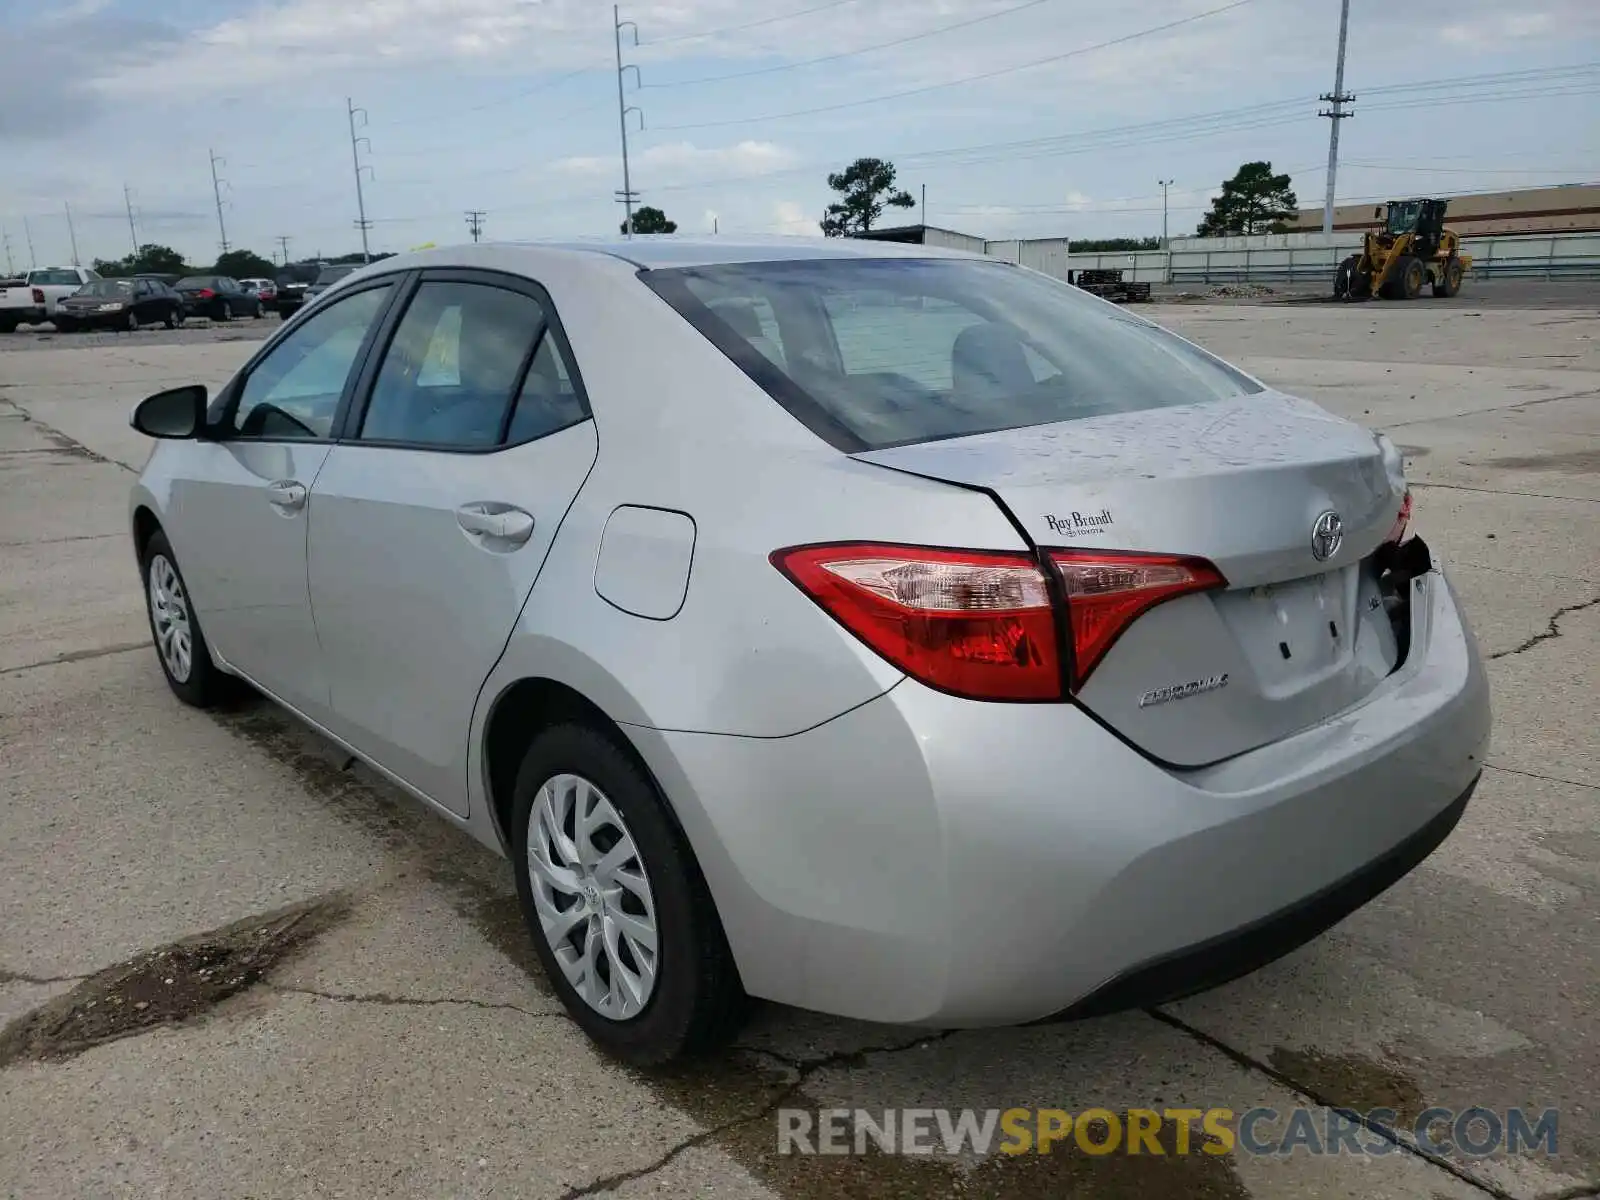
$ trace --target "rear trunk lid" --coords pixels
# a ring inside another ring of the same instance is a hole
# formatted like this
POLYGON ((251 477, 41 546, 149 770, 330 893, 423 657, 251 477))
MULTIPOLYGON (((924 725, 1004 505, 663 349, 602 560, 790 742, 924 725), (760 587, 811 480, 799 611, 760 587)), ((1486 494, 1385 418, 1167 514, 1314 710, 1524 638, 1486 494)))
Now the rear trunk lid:
POLYGON ((1356 704, 1396 667, 1400 653, 1371 558, 1393 529, 1405 495, 1398 461, 1367 431, 1302 400, 1268 392, 1190 405, 1103 416, 862 452, 856 458, 914 474, 989 490, 1038 547, 1195 555, 1212 561, 1228 583, 1224 589, 1174 598, 1141 615, 1112 645, 1078 692, 1081 703, 1150 755, 1177 766, 1203 765, 1288 736, 1356 704), (1342 535, 1336 547, 1313 534, 1326 513, 1336 513, 1342 535))

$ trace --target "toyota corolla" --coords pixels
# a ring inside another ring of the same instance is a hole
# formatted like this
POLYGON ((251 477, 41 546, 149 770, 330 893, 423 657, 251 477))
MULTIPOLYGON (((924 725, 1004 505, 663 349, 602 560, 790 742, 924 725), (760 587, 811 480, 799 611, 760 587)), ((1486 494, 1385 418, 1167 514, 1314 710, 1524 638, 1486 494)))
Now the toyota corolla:
POLYGON ((158 441, 131 495, 131 526, 160 667, 180 700, 209 707, 246 682, 512 861, 533 944, 570 1013, 599 1043, 633 1062, 664 1060, 725 1038, 749 995, 872 1021, 951 1027, 1014 1023, 1157 1003, 1229 980, 1302 944, 1410 871, 1451 831, 1478 779, 1490 723, 1482 663, 1445 570, 1415 530, 1399 452, 1386 438, 1275 390, 1155 324, 1049 278, 997 260, 854 240, 638 239, 575 246, 475 245, 390 258, 341 280, 301 319, 283 326, 214 397, 197 385, 146 398, 132 424, 158 441))

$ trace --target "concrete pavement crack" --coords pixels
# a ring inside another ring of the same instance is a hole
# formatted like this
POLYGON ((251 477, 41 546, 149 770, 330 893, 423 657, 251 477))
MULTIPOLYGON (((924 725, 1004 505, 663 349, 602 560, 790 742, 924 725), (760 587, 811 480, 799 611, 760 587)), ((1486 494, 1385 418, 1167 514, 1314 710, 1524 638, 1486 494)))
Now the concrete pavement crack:
POLYGON ((570 1016, 564 1012, 540 1012, 507 1002, 493 1002, 467 998, 428 998, 399 996, 388 993, 352 993, 334 992, 262 981, 260 985, 264 989, 284 994, 301 995, 333 1002, 391 1007, 436 1007, 465 1006, 487 1011, 513 1011, 532 1018, 571 1021, 570 1016))
POLYGON ((1600 504, 1600 498, 1539 493, 1508 489, 1499 489, 1437 482, 1413 481, 1410 486, 1416 489, 1442 489, 1464 491, 1472 493, 1546 499, 1565 502, 1600 504))
POLYGON ((1559 621, 1564 616, 1593 607, 1600 604, 1600 594, 1585 601, 1559 608, 1550 617, 1546 629, 1530 637, 1514 648, 1489 655, 1487 660, 1494 661, 1502 658, 1521 654, 1541 643, 1561 636, 1559 621))
POLYGON ((1259 1060, 1175 1016, 1156 1008, 1144 1009, 1150 1017, 1184 1034, 1219 1053, 1244 1069, 1262 1074, 1281 1086, 1321 1107, 1330 1109, 1359 1124, 1370 1133, 1394 1145, 1400 1152, 1412 1155, 1496 1200, 1516 1200, 1512 1194, 1472 1174, 1443 1156, 1429 1152, 1399 1137, 1396 1131, 1369 1119, 1366 1115, 1336 1103, 1270 1065, 1259 1060))
POLYGON ((7 675, 49 666, 66 664, 145 649, 152 645, 148 640, 129 643, 120 643, 109 646, 77 651, 64 652, 54 657, 36 662, 0 668, 0 675, 7 675))
POLYGON ((100 454, 62 431, 40 420, 14 400, 9 399, 5 402, 28 423, 34 426, 56 443, 57 448, 96 463, 115 465, 136 475, 140 473, 138 469, 119 460, 100 454))
POLYGON ((1486 762, 1484 767, 1498 772, 1589 789, 1600 790, 1600 784, 1590 783, 1523 770, 1505 767, 1491 762, 1486 762))
POLYGON ((1450 421, 1466 417, 1510 411, 1551 403, 1600 395, 1600 389, 1588 389, 1579 392, 1532 399, 1509 404, 1448 414, 1443 416, 1418 418, 1411 420, 1390 423, 1384 428, 1400 428, 1414 425, 1450 421))
POLYGON ((624 1184, 648 1177, 662 1170, 683 1154, 735 1130, 771 1117, 801 1090, 806 1082, 819 1071, 833 1066, 854 1065, 873 1055, 896 1054, 928 1045, 954 1036, 959 1030, 931 1031, 904 1043, 835 1052, 809 1059, 786 1056, 774 1051, 752 1047, 734 1047, 746 1052, 770 1058, 794 1070, 797 1077, 780 1090, 777 1095, 752 1113, 726 1121, 692 1135, 673 1145, 655 1161, 645 1166, 615 1173, 562 1193, 558 1200, 574 1200, 614 1189, 624 1184))
POLYGON ((1600 1184, 1591 1183, 1577 1185, 1567 1189, 1537 1197, 1536 1200, 1588 1200, 1595 1197, 1600 1197, 1600 1184))
POLYGON ((0 985, 11 983, 21 983, 40 986, 64 983, 75 983, 87 977, 82 975, 48 976, 41 976, 0 967, 0 985))

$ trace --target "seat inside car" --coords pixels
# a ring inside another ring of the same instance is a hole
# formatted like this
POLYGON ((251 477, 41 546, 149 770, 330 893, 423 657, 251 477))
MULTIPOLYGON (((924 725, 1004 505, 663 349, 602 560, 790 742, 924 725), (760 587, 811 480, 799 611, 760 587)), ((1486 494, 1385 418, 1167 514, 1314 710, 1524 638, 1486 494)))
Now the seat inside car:
POLYGON ((1024 393, 1035 386, 1036 379, 1027 359, 1023 342, 1009 329, 993 322, 968 326, 957 335, 952 348, 952 392, 957 399, 987 401, 1024 393))

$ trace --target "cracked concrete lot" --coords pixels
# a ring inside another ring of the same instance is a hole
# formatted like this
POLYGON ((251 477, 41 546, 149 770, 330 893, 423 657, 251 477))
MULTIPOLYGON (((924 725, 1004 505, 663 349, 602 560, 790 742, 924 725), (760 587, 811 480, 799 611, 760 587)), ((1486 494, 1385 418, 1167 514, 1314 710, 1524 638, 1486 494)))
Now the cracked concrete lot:
POLYGON ((1445 555, 1489 659, 1497 730, 1486 776, 1460 827, 1420 869, 1324 937, 1250 978, 1159 1011, 1022 1029, 948 1033, 875 1027, 761 1006, 734 1048, 710 1061, 653 1073, 622 1069, 594 1053, 548 990, 523 931, 507 868, 263 702, 215 717, 183 708, 165 688, 149 640, 125 525, 126 488, 149 448, 125 424, 131 402, 168 384, 224 381, 252 342, 132 336, 0 341, 0 1194, 29 1199, 83 1196, 754 1197, 1573 1197, 1599 1194, 1600 826, 1600 307, 1592 287, 1561 307, 1474 306, 1472 298, 1391 306, 1174 305, 1146 311, 1274 383, 1388 431, 1406 449, 1422 535, 1445 555), (1416 1113, 1427 1107, 1559 1110, 1558 1155, 1482 1156, 1400 1140, 1381 1156, 1244 1155, 798 1156, 778 1154, 777 1109, 924 1107, 1291 1110, 1295 1105, 1416 1113))

